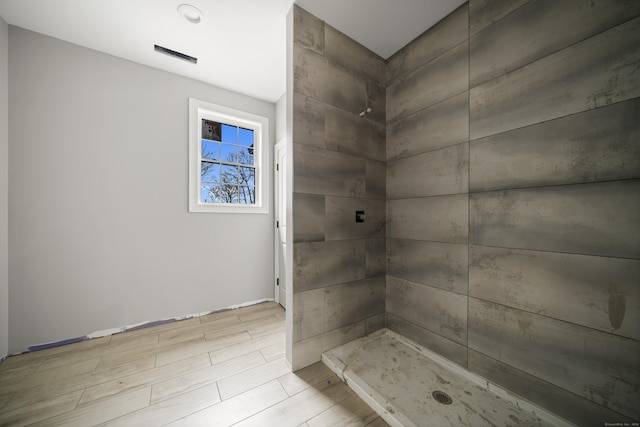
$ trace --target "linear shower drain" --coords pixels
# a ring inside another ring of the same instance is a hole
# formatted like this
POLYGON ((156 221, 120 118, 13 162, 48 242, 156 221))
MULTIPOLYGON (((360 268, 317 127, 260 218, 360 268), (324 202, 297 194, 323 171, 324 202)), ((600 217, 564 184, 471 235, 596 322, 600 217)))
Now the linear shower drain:
POLYGON ((442 391, 438 390, 437 390, 432 393, 433 398, 439 403, 447 405, 452 404, 453 401, 451 397, 446 393, 442 391))

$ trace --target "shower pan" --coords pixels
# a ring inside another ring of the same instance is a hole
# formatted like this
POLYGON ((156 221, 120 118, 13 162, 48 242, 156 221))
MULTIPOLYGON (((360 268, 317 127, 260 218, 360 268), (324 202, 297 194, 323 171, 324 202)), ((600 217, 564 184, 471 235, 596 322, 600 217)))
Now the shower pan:
POLYGON ((406 427, 417 426, 515 426, 544 427, 573 426, 569 422, 499 387, 451 362, 435 353, 388 329, 383 329, 324 353, 322 357, 323 362, 392 426, 406 427))

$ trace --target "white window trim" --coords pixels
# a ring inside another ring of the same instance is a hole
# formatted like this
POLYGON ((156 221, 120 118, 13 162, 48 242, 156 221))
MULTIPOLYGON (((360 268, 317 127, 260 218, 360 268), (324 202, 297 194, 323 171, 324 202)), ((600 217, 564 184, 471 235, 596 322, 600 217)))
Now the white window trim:
POLYGON ((269 154, 270 150, 269 137, 269 122, 268 118, 195 99, 189 97, 189 212, 230 213, 257 213, 264 214, 269 212, 269 154), (202 118, 214 121, 248 127, 256 129, 254 147, 254 155, 256 172, 255 177, 255 204, 205 203, 200 201, 201 174, 200 176, 201 160, 202 118))

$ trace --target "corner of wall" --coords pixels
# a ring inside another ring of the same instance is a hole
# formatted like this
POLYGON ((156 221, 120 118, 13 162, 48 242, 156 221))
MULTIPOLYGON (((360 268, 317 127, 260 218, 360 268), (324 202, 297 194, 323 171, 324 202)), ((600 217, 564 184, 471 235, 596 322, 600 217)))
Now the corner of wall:
POLYGON ((292 365, 295 370, 319 361, 322 353, 384 326, 385 272, 385 95, 386 73, 384 60, 300 7, 294 5, 292 32, 287 44, 291 61, 288 66, 289 105, 293 170, 292 213, 293 221, 287 224, 292 230, 293 273, 291 284, 292 304, 287 307, 292 314, 292 365), (356 224, 355 215, 358 210, 365 211, 366 221, 356 224))
POLYGON ((8 25, 0 15, 0 175, 0 298, 0 361, 8 352, 8 255, 8 25))

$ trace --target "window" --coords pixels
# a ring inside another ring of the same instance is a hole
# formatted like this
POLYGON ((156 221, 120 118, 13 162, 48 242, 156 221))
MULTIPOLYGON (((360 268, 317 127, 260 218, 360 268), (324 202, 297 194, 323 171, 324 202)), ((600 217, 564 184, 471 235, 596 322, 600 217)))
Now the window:
POLYGON ((190 136, 189 212, 268 213, 268 173, 266 173, 268 162, 268 118, 193 99, 189 99, 190 136))

